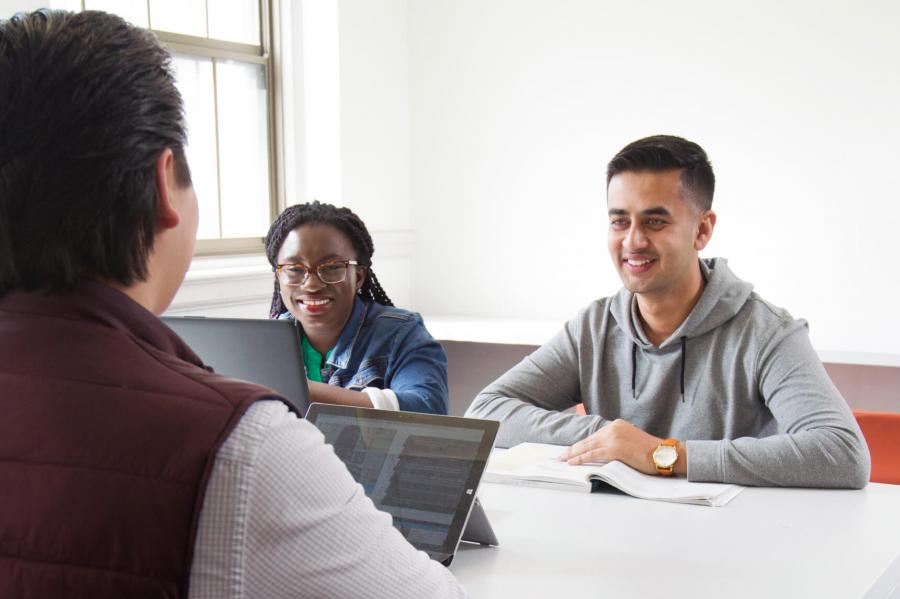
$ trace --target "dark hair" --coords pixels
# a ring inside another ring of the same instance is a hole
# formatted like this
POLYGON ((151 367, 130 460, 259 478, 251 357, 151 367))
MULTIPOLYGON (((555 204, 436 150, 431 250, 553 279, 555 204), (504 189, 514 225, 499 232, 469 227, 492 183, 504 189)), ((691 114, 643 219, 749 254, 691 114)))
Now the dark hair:
MULTIPOLYGON (((374 247, 371 237, 362 220, 348 208, 335 206, 330 204, 314 201, 310 203, 293 205, 285 209, 275 220, 265 238, 265 248, 267 257, 274 270, 277 263, 277 255, 287 236, 292 230, 304 225, 329 225, 342 232, 354 247, 357 261, 368 270, 360 294, 365 301, 374 302, 387 306, 393 306, 392 302, 384 291, 371 268, 374 247)), ((280 286, 276 277, 269 317, 274 318, 287 311, 280 294, 280 286)))
POLYGON ((183 105, 170 68, 170 57, 151 32, 131 26, 118 16, 92 11, 73 13, 45 9, 0 21, 0 296, 12 289, 71 290, 82 276, 127 286, 147 277, 147 260, 156 235, 159 203, 154 164, 167 147, 174 153, 176 182, 183 187, 190 184, 190 172, 183 152, 186 139, 183 105))
POLYGON ((715 185, 715 179, 711 165, 705 152, 698 144, 679 137, 666 135, 656 135, 632 142, 619 151, 607 165, 607 186, 615 175, 625 172, 638 172, 642 171, 659 172, 677 169, 681 169, 681 187, 685 194, 701 210, 707 210, 711 208, 715 185))

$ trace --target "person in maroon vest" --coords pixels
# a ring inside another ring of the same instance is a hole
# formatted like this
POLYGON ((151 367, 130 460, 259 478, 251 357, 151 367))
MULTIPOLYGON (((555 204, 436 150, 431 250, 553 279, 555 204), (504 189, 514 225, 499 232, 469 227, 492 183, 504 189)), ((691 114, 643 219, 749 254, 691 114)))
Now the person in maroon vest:
POLYGON ((0 597, 448 597, 465 595, 451 573, 407 543, 384 513, 378 512, 317 431, 298 417, 269 389, 216 376, 157 316, 169 305, 190 264, 199 214, 184 150, 186 139, 182 101, 175 87, 169 57, 152 34, 105 13, 40 11, 0 21, 0 597))

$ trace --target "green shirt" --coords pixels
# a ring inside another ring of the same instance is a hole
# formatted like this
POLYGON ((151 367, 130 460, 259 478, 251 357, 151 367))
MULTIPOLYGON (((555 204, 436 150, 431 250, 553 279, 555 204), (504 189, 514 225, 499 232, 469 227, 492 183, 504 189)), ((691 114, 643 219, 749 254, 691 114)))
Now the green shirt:
POLYGON ((307 378, 315 382, 323 382, 321 372, 325 366, 327 360, 331 357, 334 348, 330 349, 323 357, 309 342, 307 336, 303 335, 301 342, 305 369, 307 378))

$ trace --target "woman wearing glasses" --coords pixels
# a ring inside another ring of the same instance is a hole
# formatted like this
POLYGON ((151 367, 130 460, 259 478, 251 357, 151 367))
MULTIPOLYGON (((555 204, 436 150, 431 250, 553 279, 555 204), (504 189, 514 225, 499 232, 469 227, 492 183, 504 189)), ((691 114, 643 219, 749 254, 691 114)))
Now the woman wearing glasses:
POLYGON ((293 319, 299 326, 311 401, 387 409, 447 414, 447 360, 443 348, 431 337, 418 314, 394 307, 371 270, 373 243, 364 223, 349 209, 315 201, 288 207, 273 223, 265 239, 267 257, 275 273, 275 288, 269 317, 293 319))

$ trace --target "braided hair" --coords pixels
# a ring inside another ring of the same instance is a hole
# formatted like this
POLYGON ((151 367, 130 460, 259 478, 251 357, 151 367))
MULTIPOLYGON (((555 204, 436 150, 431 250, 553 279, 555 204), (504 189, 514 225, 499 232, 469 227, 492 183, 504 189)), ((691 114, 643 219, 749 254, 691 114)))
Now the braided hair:
MULTIPOLYGON (((371 267, 374 247, 371 237, 362 220, 348 208, 320 202, 316 200, 310 203, 298 204, 286 208, 276 219, 271 226, 265 238, 266 257, 274 269, 277 263, 277 255, 289 233, 300 226, 319 224, 332 226, 342 232, 353 245, 360 265, 366 267, 367 272, 359 294, 364 301, 375 302, 387 306, 393 306, 393 303, 384 291, 371 267)), ((276 276, 269 318, 276 318, 287 310, 281 298, 280 286, 276 276)))

